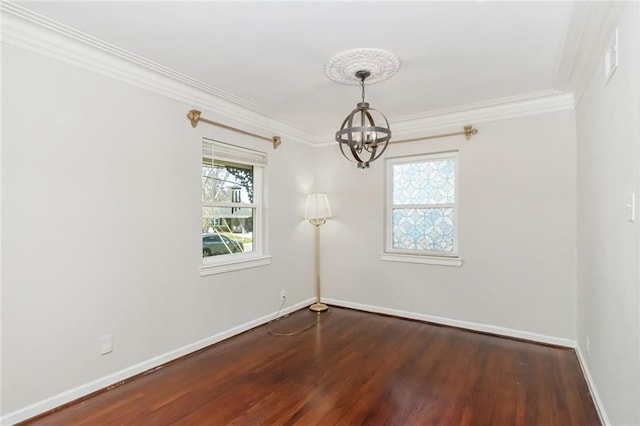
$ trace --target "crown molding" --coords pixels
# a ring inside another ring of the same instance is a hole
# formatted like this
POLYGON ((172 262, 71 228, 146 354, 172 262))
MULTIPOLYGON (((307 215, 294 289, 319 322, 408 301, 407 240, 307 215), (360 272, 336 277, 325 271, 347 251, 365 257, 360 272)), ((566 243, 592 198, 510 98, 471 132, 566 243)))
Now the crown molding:
POLYGON ((2 15, 2 24, 0 39, 3 43, 16 47, 106 76, 128 84, 186 104, 223 118, 230 124, 252 131, 269 131, 287 141, 294 141, 309 145, 309 135, 305 132, 289 125, 270 111, 195 79, 67 26, 35 13, 9 1, 1 1, 0 8, 2 15))
POLYGON ((394 131, 398 136, 421 130, 437 129, 450 126, 499 120, 558 111, 574 108, 573 95, 555 90, 547 90, 514 96, 501 98, 444 109, 434 111, 424 114, 401 117, 394 120, 394 131))
POLYGON ((578 102, 596 66, 601 59, 607 43, 616 23, 618 15, 623 8, 625 2, 615 1, 607 1, 603 2, 575 2, 564 46, 563 53, 556 79, 556 87, 564 91, 574 93, 575 102, 578 102))
MULTIPOLYGON (((389 120, 391 124, 394 138, 403 138, 413 136, 417 133, 423 134, 426 132, 454 126, 460 126, 527 116, 572 109, 574 108, 574 96, 570 93, 565 93, 555 90, 548 90, 516 96, 469 104, 451 108, 437 110, 427 113, 397 118, 389 120)), ((315 142, 321 146, 333 145, 333 135, 326 134, 315 138, 315 142)))
MULTIPOLYGON (((192 106, 216 117, 223 117, 225 123, 259 133, 267 131, 279 136, 285 141, 293 141, 310 146, 326 146, 334 143, 334 134, 312 135, 287 123, 273 112, 200 81, 151 61, 77 30, 35 13, 9 1, 0 1, 2 20, 0 39, 3 43, 23 49, 115 79, 125 83, 192 106)), ((574 108, 574 95, 558 90, 548 90, 469 104, 400 117, 396 117, 391 120, 395 137, 406 137, 416 133, 447 127, 525 116, 574 108)))

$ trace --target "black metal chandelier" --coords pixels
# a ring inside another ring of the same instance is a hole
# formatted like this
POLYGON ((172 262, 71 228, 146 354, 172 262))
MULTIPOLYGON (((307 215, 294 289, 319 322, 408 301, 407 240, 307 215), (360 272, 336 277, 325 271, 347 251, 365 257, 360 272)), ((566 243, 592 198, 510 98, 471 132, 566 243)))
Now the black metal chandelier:
POLYGON ((358 103, 356 107, 344 120, 339 131, 336 132, 335 138, 339 145, 341 152, 348 160, 356 162, 358 168, 365 169, 383 154, 389 143, 391 136, 391 132, 388 121, 382 113, 370 107, 365 101, 365 80, 372 74, 366 70, 359 70, 354 74, 360 81, 362 92, 362 102, 358 103))

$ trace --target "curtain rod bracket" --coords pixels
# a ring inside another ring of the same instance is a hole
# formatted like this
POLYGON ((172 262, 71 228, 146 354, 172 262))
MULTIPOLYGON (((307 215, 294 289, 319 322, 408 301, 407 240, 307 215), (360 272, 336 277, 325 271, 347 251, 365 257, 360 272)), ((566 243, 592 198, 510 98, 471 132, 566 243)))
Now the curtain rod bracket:
POLYGON ((190 110, 188 114, 187 113, 187 117, 190 121, 193 128, 195 128, 197 125, 200 119, 201 112, 196 110, 190 110))
POLYGON ((253 133, 230 126, 226 125, 201 117, 201 111, 195 110, 196 109, 188 111, 187 117, 191 123, 192 127, 195 128, 200 121, 210 124, 239 133, 261 139, 272 143, 275 150, 281 145, 281 136, 274 136, 269 138, 253 133))
POLYGON ((471 126, 464 126, 464 133, 466 140, 470 140, 472 135, 474 135, 478 133, 478 130, 474 128, 471 126))

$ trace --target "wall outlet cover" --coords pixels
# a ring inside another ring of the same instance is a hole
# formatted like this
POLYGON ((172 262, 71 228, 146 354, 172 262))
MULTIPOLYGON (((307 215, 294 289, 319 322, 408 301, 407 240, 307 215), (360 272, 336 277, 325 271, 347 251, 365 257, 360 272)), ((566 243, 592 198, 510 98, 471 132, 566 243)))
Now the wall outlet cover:
POLYGON ((104 336, 99 339, 99 354, 101 355, 105 355, 112 352, 113 350, 113 336, 111 335, 106 335, 108 336, 104 336))

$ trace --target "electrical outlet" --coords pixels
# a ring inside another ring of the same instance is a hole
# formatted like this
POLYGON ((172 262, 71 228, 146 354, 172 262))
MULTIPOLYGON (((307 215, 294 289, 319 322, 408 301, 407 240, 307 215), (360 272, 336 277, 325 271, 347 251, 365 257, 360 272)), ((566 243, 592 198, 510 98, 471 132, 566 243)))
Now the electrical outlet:
POLYGON ((280 295, 280 299, 282 300, 286 300, 287 296, 286 294, 286 290, 281 290, 280 295))
POLYGON ((104 355, 109 353, 112 352, 114 347, 113 342, 113 336, 111 335, 106 335, 108 336, 104 336, 99 339, 99 353, 100 355, 104 355))

